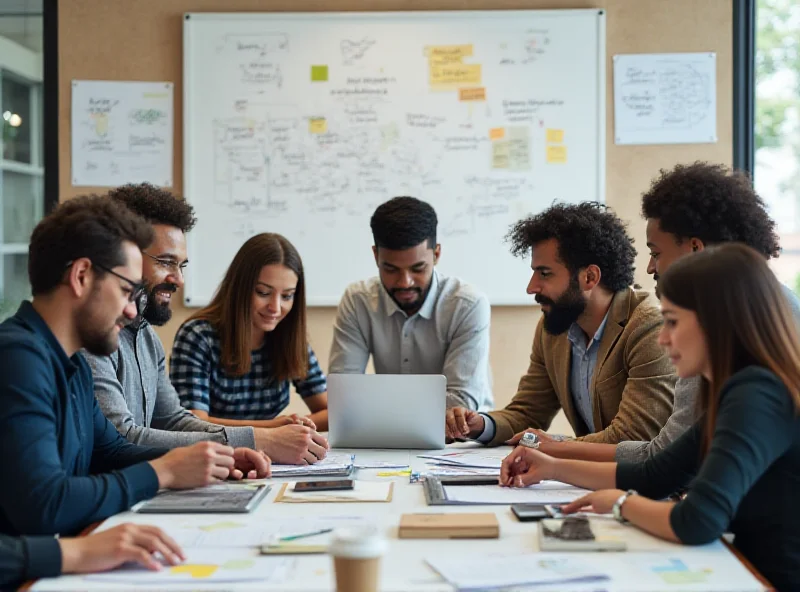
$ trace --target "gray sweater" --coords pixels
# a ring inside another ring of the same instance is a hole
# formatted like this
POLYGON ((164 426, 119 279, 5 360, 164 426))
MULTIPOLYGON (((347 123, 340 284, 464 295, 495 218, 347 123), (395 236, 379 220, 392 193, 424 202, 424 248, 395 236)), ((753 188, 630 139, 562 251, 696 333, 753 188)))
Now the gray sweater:
POLYGON ((236 447, 255 448, 254 428, 250 427, 225 427, 204 421, 181 407, 178 396, 166 373, 166 362, 163 346, 150 324, 142 319, 120 331, 118 351, 108 356, 97 356, 81 351, 93 373, 95 396, 102 411, 128 441, 141 445, 173 448, 210 440, 236 447))
MULTIPOLYGON (((641 462, 656 455, 677 439, 693 425, 698 415, 699 396, 702 380, 698 377, 687 379, 679 379, 675 387, 673 412, 654 440, 650 441, 624 441, 617 444, 615 460, 619 462, 641 462)), ((800 327, 800 299, 787 286, 782 286, 795 320, 800 327)))

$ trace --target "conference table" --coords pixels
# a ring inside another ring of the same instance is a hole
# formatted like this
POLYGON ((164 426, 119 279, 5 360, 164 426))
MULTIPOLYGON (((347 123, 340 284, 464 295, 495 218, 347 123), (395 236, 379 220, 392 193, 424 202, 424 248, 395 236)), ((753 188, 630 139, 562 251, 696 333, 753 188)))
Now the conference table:
MULTIPOLYGON (((332 558, 326 554, 275 556, 261 557, 257 547, 230 547, 237 539, 236 527, 246 523, 253 526, 292 522, 312 527, 321 520, 346 522, 357 519, 375 526, 388 538, 389 548, 381 563, 381 591, 386 592, 451 592, 456 589, 429 566, 429 560, 455 559, 466 560, 474 565, 493 558, 519 556, 519 562, 533 562, 550 554, 538 553, 538 522, 518 522, 508 506, 428 506, 421 483, 412 481, 399 469, 380 468, 376 469, 356 469, 352 477, 357 480, 393 482, 392 500, 385 503, 275 503, 283 482, 297 479, 269 479, 273 489, 250 514, 230 514, 158 515, 126 512, 113 517, 98 527, 105 528, 127 522, 158 525, 172 533, 181 528, 201 533, 205 541, 224 541, 226 548, 202 550, 220 555, 235 554, 238 559, 276 562, 274 576, 266 580, 228 583, 203 583, 202 573, 194 582, 183 584, 165 582, 159 585, 143 585, 134 578, 115 582, 74 575, 34 582, 32 590, 269 590, 322 592, 334 590, 332 558), (432 539, 398 539, 398 524, 403 513, 494 512, 497 516, 501 531, 498 539, 436 540, 432 539)), ((621 526, 613 523, 623 530, 628 551, 620 553, 571 553, 572 557, 596 563, 601 561, 613 574, 611 581, 589 584, 547 585, 509 590, 564 591, 588 592, 601 590, 636 591, 651 589, 692 591, 699 590, 730 590, 730 577, 735 576, 737 589, 743 592, 767 590, 769 585, 727 545, 720 541, 703 547, 687 547, 659 540, 631 526, 621 526)), ((335 450, 335 454, 355 454, 355 464, 387 463, 409 466, 412 471, 425 472, 427 461, 417 455, 453 452, 452 448, 471 448, 475 443, 460 443, 449 446, 447 451, 391 450, 335 450)), ((510 448, 483 449, 482 454, 504 457, 510 448)), ((592 522, 614 519, 604 516, 592 518, 592 522)))

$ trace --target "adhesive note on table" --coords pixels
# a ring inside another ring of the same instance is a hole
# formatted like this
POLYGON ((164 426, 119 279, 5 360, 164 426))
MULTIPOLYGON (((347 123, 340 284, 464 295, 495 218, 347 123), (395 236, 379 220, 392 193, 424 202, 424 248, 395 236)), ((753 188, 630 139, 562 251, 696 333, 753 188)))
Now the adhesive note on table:
POLYGON ((311 82, 324 82, 328 81, 328 65, 311 65, 311 82))
POLYGON ((556 164, 562 164, 567 162, 567 150, 566 146, 548 145, 546 152, 546 159, 547 163, 556 164))
POLYGON ((552 143, 559 144, 563 143, 564 137, 564 131, 559 129, 546 129, 546 139, 547 143, 552 143))
POLYGON ((407 470, 391 471, 382 471, 377 473, 377 476, 383 477, 402 476, 410 476, 412 470, 408 469, 407 470))
POLYGON ((324 118, 313 118, 309 120, 309 132, 313 134, 322 134, 327 132, 327 120, 324 118))
POLYGON ((464 88, 459 90, 459 101, 486 101, 486 91, 485 87, 479 87, 477 88, 464 88))
POLYGON ((494 128, 490 129, 489 134, 490 140, 499 140, 503 138, 505 134, 505 129, 501 127, 497 127, 499 128, 494 128))

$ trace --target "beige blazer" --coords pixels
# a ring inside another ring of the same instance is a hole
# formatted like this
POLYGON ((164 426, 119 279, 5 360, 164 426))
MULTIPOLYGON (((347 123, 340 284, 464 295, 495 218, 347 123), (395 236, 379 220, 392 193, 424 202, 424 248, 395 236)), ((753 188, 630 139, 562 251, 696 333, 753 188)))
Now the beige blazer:
POLYGON ((491 445, 500 445, 518 432, 530 427, 546 430, 561 407, 579 440, 614 444, 625 440, 650 441, 657 435, 672 412, 676 375, 669 359, 657 341, 662 321, 658 301, 646 291, 627 289, 614 294, 607 323, 599 345, 597 362, 590 386, 594 425, 587 428, 574 403, 570 387, 571 345, 566 332, 555 337, 543 330, 543 319, 539 322, 535 333, 528 372, 521 378, 516 395, 505 409, 488 413, 497 426, 491 445))

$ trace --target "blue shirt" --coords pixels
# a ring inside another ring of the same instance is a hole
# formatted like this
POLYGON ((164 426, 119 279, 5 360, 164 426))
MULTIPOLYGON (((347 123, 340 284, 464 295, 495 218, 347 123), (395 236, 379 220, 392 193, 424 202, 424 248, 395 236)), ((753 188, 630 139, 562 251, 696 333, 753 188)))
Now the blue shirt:
POLYGON ((158 491, 158 478, 152 466, 145 461, 161 456, 167 450, 142 447, 128 443, 102 414, 95 400, 91 370, 79 353, 69 357, 44 321, 29 302, 24 302, 16 314, 0 325, 0 471, 4 482, 0 490, 0 534, 74 534, 90 524, 126 510, 136 503, 153 496, 158 491))
POLYGON ((572 345, 571 352, 570 385, 571 394, 577 410, 587 427, 589 432, 595 432, 590 391, 590 386, 596 365, 599 347, 608 319, 608 312, 590 342, 586 344, 586 335, 577 323, 573 323, 569 329, 567 336, 572 345))
MULTIPOLYGON (((183 324, 175 337, 170 365, 170 378, 184 408, 208 412, 211 417, 246 420, 272 419, 288 406, 290 394, 290 381, 275 379, 272 363, 263 347, 251 352, 251 367, 249 372, 242 376, 234 376, 227 373, 221 363, 221 351, 218 333, 208 321, 196 318, 183 324)), ((299 395, 304 398, 327 392, 327 381, 310 346, 308 352, 308 370, 306 376, 292 381, 299 395)))

